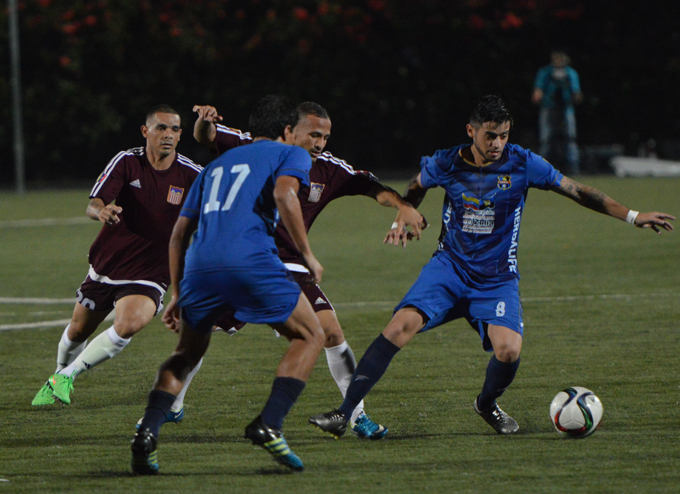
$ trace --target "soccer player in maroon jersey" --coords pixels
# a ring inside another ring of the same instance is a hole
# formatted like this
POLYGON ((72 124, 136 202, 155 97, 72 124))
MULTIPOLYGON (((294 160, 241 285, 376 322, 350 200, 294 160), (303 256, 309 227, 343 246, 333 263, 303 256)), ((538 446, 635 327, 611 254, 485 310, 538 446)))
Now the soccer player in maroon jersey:
MULTIPOLYGON (((86 215, 104 225, 89 251, 90 270, 87 277, 77 292, 77 299, 70 324, 65 329, 58 346, 56 371, 41 388, 32 402, 33 406, 50 405, 57 400, 70 405, 74 379, 80 374, 120 353, 130 341, 131 337, 145 327, 162 308, 162 300, 170 282, 168 252, 169 238, 188 191, 201 170, 200 166, 175 151, 182 132, 179 113, 167 105, 160 105, 150 110, 141 129, 147 145, 120 152, 109 162, 92 189, 86 215), (87 344, 87 340, 115 307, 114 323, 87 344)), ((179 412, 167 420, 177 422, 182 418, 179 412)))
MULTIPOLYGON (((313 162, 310 174, 310 187, 299 191, 298 197, 301 205, 305 228, 308 232, 315 219, 332 200, 345 196, 360 195, 372 197, 381 205, 398 209, 396 221, 398 235, 404 245, 411 235, 419 238, 421 230, 426 224, 424 217, 394 190, 382 184, 371 173, 355 170, 343 160, 337 158, 324 150, 331 133, 331 121, 325 109, 313 102, 305 102, 297 106, 298 120, 292 130, 291 143, 300 146, 309 152, 313 162), (413 230, 408 233, 405 227, 409 227, 413 230)), ((291 272, 314 308, 325 334, 325 350, 329 367, 333 377, 344 396, 356 364, 355 357, 345 338, 344 334, 331 303, 318 285, 309 282, 309 272, 285 227, 280 223, 276 231, 276 242, 280 257, 291 272)), ((221 125, 222 118, 213 106, 197 106, 193 110, 199 114, 194 127, 194 136, 198 142, 204 144, 220 154, 234 147, 253 142, 250 134, 221 125)), ((360 437, 382 439, 389 432, 385 427, 374 422, 364 412, 363 401, 355 409, 351 418, 352 430, 360 437)), ((216 323, 222 328, 238 329, 244 325, 226 314, 216 323)), ((191 380, 186 380, 183 393, 191 380)))

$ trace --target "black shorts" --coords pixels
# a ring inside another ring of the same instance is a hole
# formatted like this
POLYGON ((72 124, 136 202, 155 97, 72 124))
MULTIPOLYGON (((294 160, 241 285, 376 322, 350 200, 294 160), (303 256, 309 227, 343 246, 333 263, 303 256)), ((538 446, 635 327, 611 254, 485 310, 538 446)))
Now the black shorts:
MULTIPOLYGON (((296 281, 314 309, 315 313, 325 310, 334 310, 330 302, 318 285, 309 282, 309 274, 300 272, 291 272, 295 281, 296 281)), ((234 317, 234 311, 228 310, 219 317, 215 323, 215 330, 221 330, 231 334, 239 330, 244 327, 246 323, 240 321, 234 317)))
POLYGON ((133 295, 142 295, 151 299, 156 304, 156 316, 163 308, 163 299, 164 293, 155 287, 138 283, 114 284, 105 283, 92 280, 89 274, 76 293, 78 303, 91 310, 101 312, 109 312, 113 310, 118 300, 126 296, 133 295))

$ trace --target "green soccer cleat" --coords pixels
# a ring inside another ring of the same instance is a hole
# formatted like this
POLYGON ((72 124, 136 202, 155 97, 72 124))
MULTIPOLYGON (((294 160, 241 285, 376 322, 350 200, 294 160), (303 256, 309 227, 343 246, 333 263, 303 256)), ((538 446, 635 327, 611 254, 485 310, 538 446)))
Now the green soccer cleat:
POLYGON ((55 399, 53 395, 53 390, 49 383, 49 379, 41 388, 36 395, 33 400, 31 404, 33 406, 43 406, 50 405, 55 403, 55 399))
POLYGON ((70 395, 73 390, 73 379, 69 376, 58 374, 54 374, 47 380, 53 391, 53 396, 64 404, 68 406, 71 402, 70 395))
POLYGON ((147 427, 136 432, 131 444, 131 451, 132 455, 131 462, 131 468, 136 474, 143 475, 153 475, 158 474, 159 470, 157 447, 157 439, 147 427))
POLYGON ((304 471, 304 465, 298 456, 294 454, 287 444, 281 431, 267 426, 262 420, 261 416, 259 416, 245 428, 245 438, 250 439, 254 445, 260 446, 272 455, 274 460, 294 471, 304 471))

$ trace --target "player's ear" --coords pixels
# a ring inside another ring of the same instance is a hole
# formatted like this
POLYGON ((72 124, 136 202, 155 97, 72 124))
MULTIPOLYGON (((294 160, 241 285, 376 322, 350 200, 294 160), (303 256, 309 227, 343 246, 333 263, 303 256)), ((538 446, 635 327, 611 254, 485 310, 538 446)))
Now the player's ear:
POLYGON ((470 138, 474 138, 474 128, 469 122, 466 126, 466 130, 468 135, 470 138))
POLYGON ((288 144, 292 143, 294 134, 292 125, 287 125, 284 129, 284 142, 288 143, 288 144))
POLYGON ((142 134, 144 138, 147 138, 147 134, 149 129, 148 128, 146 125, 142 125, 140 129, 142 134))

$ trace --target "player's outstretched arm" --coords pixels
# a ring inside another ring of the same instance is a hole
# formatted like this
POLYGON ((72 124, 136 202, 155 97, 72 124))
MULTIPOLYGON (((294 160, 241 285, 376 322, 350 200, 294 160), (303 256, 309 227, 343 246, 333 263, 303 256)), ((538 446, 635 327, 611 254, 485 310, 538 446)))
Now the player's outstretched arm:
POLYGON ((563 177, 560 185, 552 188, 552 190, 575 201, 583 206, 596 211, 630 223, 640 228, 650 228, 659 234, 661 233, 659 228, 669 231, 673 231, 673 225, 667 220, 675 220, 674 216, 665 213, 653 212, 640 213, 632 210, 624 206, 595 188, 580 183, 566 177, 563 177))
MULTIPOLYGON (((381 205, 387 207, 392 207, 398 210, 397 218, 395 220, 396 228, 393 228, 397 234, 402 236, 402 239, 405 245, 407 239, 416 237, 419 241, 422 229, 426 228, 427 222, 423 215, 416 210, 413 205, 406 201, 393 189, 378 182, 375 182, 372 188, 366 195, 373 198, 381 205), (406 227, 410 227, 411 231, 407 232, 406 227)), ((383 243, 387 243, 392 241, 389 234, 383 243)))
POLYGON ((197 119, 194 125, 194 130, 193 135, 197 142, 212 149, 216 149, 216 130, 215 123, 223 121, 223 117, 219 115, 215 107, 207 105, 194 105, 193 109, 198 115, 197 119))
POLYGON ((121 219, 117 216, 122 212, 122 208, 113 204, 105 205, 102 199, 98 198, 92 198, 90 201, 86 210, 86 215, 90 218, 101 222, 107 225, 111 225, 119 223, 121 219))
POLYGON ((171 281, 171 298, 162 317, 162 322, 170 329, 178 333, 180 326, 180 313, 178 303, 180 292, 180 282, 183 278, 185 254, 190 244, 191 235, 196 231, 199 220, 181 216, 177 218, 169 243, 169 265, 171 281))
POLYGON ((401 243, 404 248, 408 240, 412 239, 415 236, 418 240, 420 237, 420 232, 428 226, 426 219, 419 213, 417 213, 419 219, 415 220, 419 224, 413 225, 416 209, 419 206, 425 196, 427 190, 421 185, 419 173, 410 180, 402 200, 406 205, 399 209, 399 212, 384 240, 385 244, 399 245, 401 243), (414 231, 410 232, 405 230, 404 226, 411 226, 414 231), (409 215, 407 224, 407 215, 409 215))
POLYGON ((302 215, 301 208, 297 195, 300 185, 299 180, 295 177, 286 175, 282 175, 277 179, 273 194, 281 219, 296 247, 301 254, 312 276, 312 282, 316 284, 320 282, 323 272, 323 268, 313 254, 310 248, 302 215))

